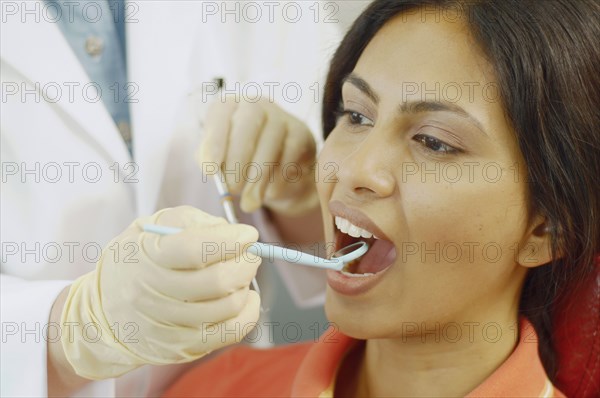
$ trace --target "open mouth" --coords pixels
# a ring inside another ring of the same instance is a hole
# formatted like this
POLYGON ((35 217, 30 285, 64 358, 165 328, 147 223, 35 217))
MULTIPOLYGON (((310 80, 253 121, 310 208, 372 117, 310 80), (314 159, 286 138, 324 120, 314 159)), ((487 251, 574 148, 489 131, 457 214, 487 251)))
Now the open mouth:
POLYGON ((373 232, 355 225, 343 217, 335 216, 335 251, 339 250, 351 244, 362 241, 369 245, 369 250, 361 257, 347 264, 341 272, 345 275, 353 277, 364 277, 373 275, 383 271, 390 267, 396 259, 396 251, 392 242, 388 240, 377 237, 373 232))

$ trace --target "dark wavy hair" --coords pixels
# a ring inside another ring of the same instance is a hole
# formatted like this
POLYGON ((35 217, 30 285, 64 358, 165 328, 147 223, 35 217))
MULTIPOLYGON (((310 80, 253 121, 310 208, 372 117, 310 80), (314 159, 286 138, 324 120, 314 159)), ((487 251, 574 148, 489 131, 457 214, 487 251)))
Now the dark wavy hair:
POLYGON ((335 127, 337 112, 341 102, 341 82, 354 68, 365 47, 384 24, 398 14, 424 7, 451 10, 460 9, 468 15, 467 22, 471 33, 494 68, 500 88, 501 100, 507 118, 511 123, 527 167, 530 209, 545 216, 550 226, 553 261, 549 264, 529 270, 522 293, 519 311, 532 322, 539 337, 541 359, 550 378, 555 381, 556 365, 552 328, 554 305, 569 291, 577 288, 594 269, 594 258, 600 251, 600 5, 597 0, 533 0, 465 1, 431 0, 375 0, 355 21, 338 48, 332 60, 326 83, 322 113, 323 130, 325 139, 335 127))

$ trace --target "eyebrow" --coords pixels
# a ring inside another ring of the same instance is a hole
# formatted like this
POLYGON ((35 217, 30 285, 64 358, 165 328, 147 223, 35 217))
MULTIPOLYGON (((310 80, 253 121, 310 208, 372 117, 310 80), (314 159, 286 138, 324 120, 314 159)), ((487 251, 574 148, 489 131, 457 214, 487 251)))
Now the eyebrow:
MULTIPOLYGON (((402 103, 399 107, 399 112, 402 113, 414 114, 430 112, 448 112, 456 114, 467 119, 477 127, 483 134, 487 135, 481 123, 474 117, 461 107, 455 104, 436 101, 410 101, 402 103)), ((354 74, 349 74, 342 82, 342 87, 345 83, 349 83, 357 88, 376 104, 379 102, 379 97, 376 93, 366 81, 360 77, 354 74)))
POLYGON ((377 104, 379 101, 379 97, 365 80, 361 78, 356 75, 351 73, 345 78, 344 78, 340 87, 344 85, 345 83, 349 83, 353 85, 370 98, 374 102, 377 104))

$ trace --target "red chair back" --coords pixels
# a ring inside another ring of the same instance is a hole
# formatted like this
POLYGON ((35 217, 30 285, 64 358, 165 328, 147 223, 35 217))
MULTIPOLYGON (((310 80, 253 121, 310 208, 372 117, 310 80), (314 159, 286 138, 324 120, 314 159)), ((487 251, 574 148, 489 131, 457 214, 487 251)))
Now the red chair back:
POLYGON ((566 300, 560 304, 555 321, 555 326, 557 347, 558 371, 555 386, 569 397, 584 398, 600 398, 600 255, 596 260, 594 272, 582 287, 576 291, 572 292, 566 300))

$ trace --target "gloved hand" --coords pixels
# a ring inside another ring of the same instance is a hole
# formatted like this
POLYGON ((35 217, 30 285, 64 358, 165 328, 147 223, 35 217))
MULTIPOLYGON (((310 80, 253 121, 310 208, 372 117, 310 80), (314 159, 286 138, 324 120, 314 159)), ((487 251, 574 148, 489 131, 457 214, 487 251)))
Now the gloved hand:
POLYGON ((205 138, 198 151, 198 161, 203 171, 210 170, 207 165, 218 165, 222 167, 228 188, 232 194, 241 195, 240 208, 246 212, 252 212, 263 206, 283 215, 292 216, 300 216, 318 208, 318 202, 314 169, 316 160, 316 143, 308 127, 301 121, 285 111, 275 104, 266 100, 251 102, 242 101, 238 103, 231 99, 225 102, 217 101, 211 105, 205 121, 205 138))
POLYGON ((262 259, 242 250, 245 246, 256 241, 259 235, 253 227, 241 224, 230 225, 223 219, 212 216, 190 207, 161 210, 152 216, 136 220, 105 248, 95 270, 76 280, 71 287, 62 314, 63 331, 61 341, 66 357, 78 375, 91 379, 116 377, 144 364, 168 364, 192 361, 211 351, 240 341, 252 328, 259 316, 260 297, 248 288, 262 259), (147 223, 185 228, 180 234, 164 236, 143 232, 142 227, 147 223))

